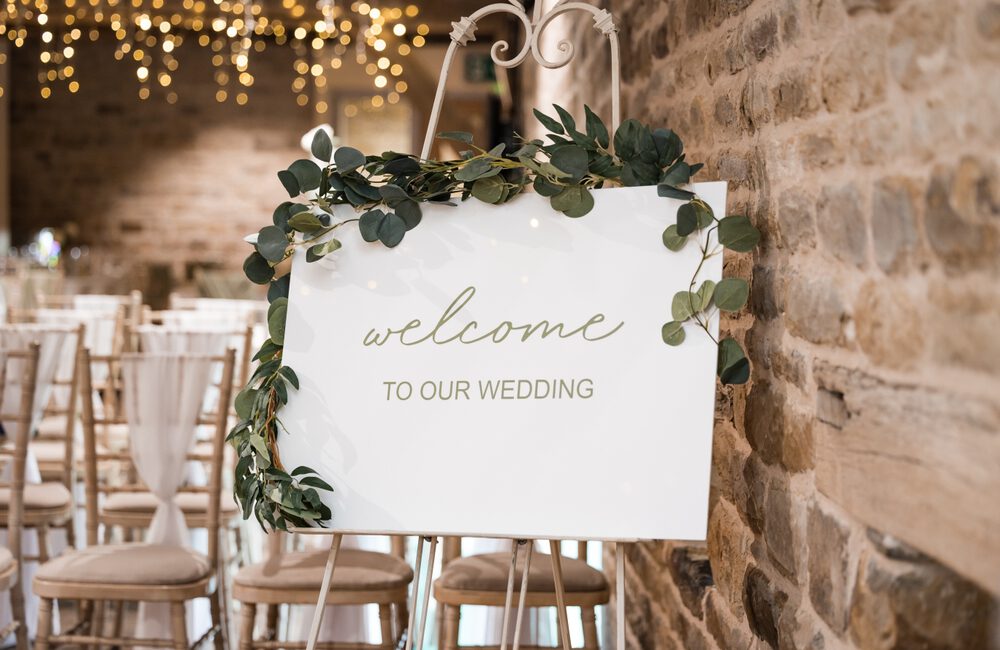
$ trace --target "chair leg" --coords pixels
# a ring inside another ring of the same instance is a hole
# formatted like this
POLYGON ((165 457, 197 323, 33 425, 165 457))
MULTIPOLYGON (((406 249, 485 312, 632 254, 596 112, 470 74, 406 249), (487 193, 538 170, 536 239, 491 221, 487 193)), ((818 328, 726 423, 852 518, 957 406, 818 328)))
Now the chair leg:
MULTIPOLYGON (((99 600, 94 602, 94 606, 91 615, 91 635, 97 637, 103 637, 105 618, 105 601, 99 600)), ((99 643, 88 646, 90 650, 100 650, 101 646, 99 643)))
POLYGON ((23 585, 19 581, 11 586, 10 591, 11 612, 14 620, 17 624, 16 635, 16 646, 17 650, 28 650, 28 633, 23 590, 23 585))
MULTIPOLYGON (((40 598, 38 606, 38 614, 36 636, 34 646, 34 650, 48 650, 49 646, 49 638, 51 634, 52 618, 53 600, 46 598, 40 598)), ((18 646, 20 650, 20 643, 21 635, 19 630, 18 635, 18 646)), ((14 588, 20 589, 20 584, 14 588)), ((25 636, 27 631, 25 628, 25 636)))
POLYGON ((278 632, 277 628, 278 622, 278 605, 274 604, 269 604, 265 606, 265 638, 268 640, 276 640, 278 632))
POLYGON ((215 650, 226 650, 226 623, 221 613, 222 608, 221 595, 221 589, 217 589, 214 593, 209 596, 212 624, 217 629, 213 639, 215 650))
POLYGON ((251 650, 253 646, 254 627, 256 612, 256 603, 241 602, 240 617, 240 625, 239 650, 251 650))
POLYGON ((381 628, 381 648, 388 650, 392 650, 395 645, 394 640, 392 618, 392 604, 385 603, 379 605, 379 616, 381 628))
POLYGON ((171 616, 172 638, 174 646, 174 650, 188 650, 185 601, 178 602, 172 602, 170 607, 171 611, 171 616))
POLYGON ((71 516, 65 525, 67 542, 67 548, 71 550, 76 550, 76 535, 75 531, 76 511, 75 505, 74 505, 71 516))
POLYGON ((403 601, 395 603, 396 623, 396 629, 399 637, 402 635, 402 631, 406 629, 408 622, 408 606, 407 601, 403 600, 403 601))
POLYGON ((38 562, 39 566, 48 561, 49 557, 48 534, 48 526, 43 524, 37 527, 36 531, 38 546, 38 562))
POLYGON ((125 604, 125 601, 116 601, 114 604, 114 614, 112 635, 117 638, 121 638, 125 604))
POLYGON ((585 650, 599 650, 599 644, 596 623, 596 616, 594 607, 582 607, 581 612, 584 640, 584 646, 585 650))
POLYGON ((460 621, 460 607, 455 605, 446 605, 444 609, 444 627, 443 646, 444 650, 458 650, 459 625, 460 621))

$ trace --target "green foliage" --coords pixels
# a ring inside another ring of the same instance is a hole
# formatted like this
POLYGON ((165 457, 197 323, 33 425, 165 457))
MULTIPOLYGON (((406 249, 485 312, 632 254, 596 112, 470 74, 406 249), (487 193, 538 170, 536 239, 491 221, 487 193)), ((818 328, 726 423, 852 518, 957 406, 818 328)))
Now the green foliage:
POLYGON ((313 138, 311 145, 311 152, 314 158, 318 159, 324 162, 330 162, 333 152, 333 144, 329 136, 324 129, 318 129, 313 138))
MULTIPOLYGON (((671 320, 662 326, 661 337, 666 345, 682 345, 687 335, 686 324, 696 325, 715 341, 708 323, 720 311, 737 311, 745 305, 750 287, 741 279, 697 282, 703 264, 723 249, 747 253, 760 241, 760 234, 746 217, 716 218, 711 208, 691 190, 689 183, 702 166, 687 162, 681 138, 668 129, 652 129, 635 120, 626 120, 613 134, 588 106, 581 132, 569 111, 555 105, 557 119, 535 110, 534 115, 547 131, 545 140, 519 140, 510 147, 500 144, 487 151, 476 146, 470 133, 449 131, 438 135, 467 147, 457 160, 439 161, 393 152, 368 156, 348 146, 335 149, 326 132, 317 131, 310 148, 314 158, 326 164, 322 167, 310 160, 297 160, 277 177, 292 199, 305 195, 300 202, 285 201, 275 209, 271 224, 260 230, 253 250, 244 263, 244 272, 252 282, 268 285, 268 339, 253 358, 260 363, 244 390, 237 395, 235 407, 240 420, 228 436, 238 454, 234 490, 246 519, 252 515, 271 530, 295 526, 321 526, 332 517, 319 492, 334 489, 307 466, 287 473, 272 455, 280 424, 277 414, 300 384, 293 370, 282 362, 291 275, 275 278, 275 267, 298 246, 304 247, 306 260, 311 263, 339 251, 342 243, 331 233, 349 224, 356 224, 364 241, 393 248, 421 223, 424 203, 449 204, 472 199, 496 206, 508 202, 529 186, 551 202, 553 210, 573 219, 583 217, 595 207, 592 190, 609 186, 656 186, 659 196, 684 202, 677 209, 677 223, 665 225, 661 241, 669 251, 679 251, 695 240, 703 258, 687 289, 676 293, 670 303, 671 320), (347 217, 334 206, 347 206, 359 216, 347 217)), ((719 342, 718 376, 724 385, 747 382, 751 366, 739 344, 730 337, 719 342)))

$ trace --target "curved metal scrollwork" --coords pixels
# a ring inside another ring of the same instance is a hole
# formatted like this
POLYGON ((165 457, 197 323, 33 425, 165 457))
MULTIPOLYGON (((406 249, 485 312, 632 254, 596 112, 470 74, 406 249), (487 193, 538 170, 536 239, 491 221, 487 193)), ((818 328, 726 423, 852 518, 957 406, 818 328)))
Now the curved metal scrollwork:
POLYGON ((437 129, 447 81, 452 61, 458 48, 476 40, 475 34, 480 20, 489 15, 505 13, 520 19, 525 31, 524 44, 518 52, 509 58, 503 56, 512 48, 507 40, 496 41, 491 48, 491 57, 496 65, 503 68, 513 68, 519 66, 531 55, 543 67, 549 69, 560 68, 570 63, 575 56, 575 46, 568 40, 561 40, 556 45, 557 54, 550 59, 541 52, 540 36, 556 17, 574 11, 589 12, 593 17, 595 29, 607 37, 611 49, 612 113, 611 127, 613 133, 620 124, 620 51, 617 30, 613 17, 608 11, 578 0, 559 0, 548 12, 542 13, 542 0, 536 0, 533 16, 529 18, 523 4, 517 0, 510 0, 506 2, 487 5, 468 16, 452 23, 451 41, 443 63, 421 155, 426 159, 429 155, 437 129))

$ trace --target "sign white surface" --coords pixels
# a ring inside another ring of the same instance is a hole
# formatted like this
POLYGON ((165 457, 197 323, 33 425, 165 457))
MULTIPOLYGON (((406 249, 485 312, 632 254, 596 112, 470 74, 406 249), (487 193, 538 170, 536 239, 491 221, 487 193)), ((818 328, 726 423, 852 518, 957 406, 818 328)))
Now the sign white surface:
MULTIPOLYGON (((320 262, 308 264, 299 250, 293 264, 284 358, 302 382, 281 414, 280 452, 285 468, 306 465, 318 471, 337 491, 324 497, 334 513, 333 528, 343 532, 456 534, 510 537, 593 539, 704 539, 706 532, 715 385, 716 346, 697 326, 688 326, 687 339, 679 348, 664 345, 660 332, 675 292, 686 289, 701 257, 694 237, 680 253, 667 250, 660 239, 682 202, 658 197, 655 187, 596 190, 594 211, 575 221, 551 210, 546 199, 529 193, 500 208, 469 200, 457 207, 424 207, 424 219, 395 250, 364 242, 353 225, 335 231, 344 248, 320 262)), ((724 215, 726 184, 698 183, 696 190, 718 215, 724 215)), ((722 254, 705 263, 698 280, 720 281, 722 254)))

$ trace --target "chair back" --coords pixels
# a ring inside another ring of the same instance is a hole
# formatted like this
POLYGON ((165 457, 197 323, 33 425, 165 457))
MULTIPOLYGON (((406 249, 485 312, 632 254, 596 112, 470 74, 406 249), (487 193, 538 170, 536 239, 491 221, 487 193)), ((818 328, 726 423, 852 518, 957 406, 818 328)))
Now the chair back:
POLYGON ((206 323, 191 325, 178 324, 171 319, 163 319, 161 315, 167 312, 147 312, 145 316, 151 320, 159 320, 160 324, 145 323, 137 327, 132 336, 134 342, 133 349, 149 353, 185 352, 203 354, 221 354, 226 349, 232 347, 236 352, 236 366, 234 370, 234 390, 238 392, 247 384, 250 376, 253 330, 252 325, 233 326, 227 323, 217 324, 206 323))
MULTIPOLYGON (((116 383, 122 390, 116 402, 122 407, 113 413, 106 409, 98 413, 91 400, 83 399, 84 467, 86 491, 85 505, 87 514, 87 545, 97 545, 99 517, 99 495, 117 492, 147 492, 150 488, 137 479, 135 450, 130 448, 130 437, 126 437, 126 449, 114 451, 97 451, 97 428, 129 424, 129 405, 141 404, 137 397, 124 394, 128 387, 135 386, 134 380, 122 381, 120 377, 116 383), (98 462, 116 462, 125 467, 124 481, 118 484, 100 481, 98 474, 98 462)), ((227 431, 229 404, 232 398, 233 375, 235 362, 235 351, 230 348, 221 356, 171 355, 150 355, 132 354, 121 357, 91 355, 87 349, 81 350, 81 395, 86 396, 93 393, 92 378, 94 367, 98 365, 116 369, 128 368, 145 358, 154 359, 193 359, 206 360, 223 365, 219 393, 218 408, 211 414, 200 413, 192 424, 211 424, 214 428, 210 458, 199 457, 190 452, 184 457, 188 460, 207 461, 209 468, 207 486, 181 486, 180 491, 208 493, 207 529, 208 533, 209 559, 214 563, 218 554, 218 534, 220 523, 220 504, 223 474, 223 458, 227 431)), ((156 386, 161 391, 171 391, 171 397, 164 403, 173 403, 182 387, 165 382, 156 386)), ((204 372, 211 372, 211 365, 204 372)), ((205 385, 210 381, 206 376, 205 385)))
MULTIPOLYGON (((450 562, 463 556, 462 549, 462 537, 443 537, 442 546, 442 568, 445 568, 450 562)), ((587 561, 588 541, 576 541, 576 558, 587 561)), ((561 553, 565 558, 565 553, 561 553)))
MULTIPOLYGON (((77 328, 71 326, 28 323, 20 323, 0 326, 0 349, 15 350, 26 348, 30 343, 36 342, 40 344, 38 361, 36 365, 36 383, 34 395, 34 404, 29 432, 34 433, 46 410, 64 358, 64 350, 78 334, 77 328)), ((16 385, 7 385, 6 391, 16 390, 16 385)))
MULTIPOLYGON (((25 469, 30 427, 33 411, 39 350, 39 343, 30 343, 25 350, 0 350, 0 422, 5 430, 15 430, 14 440, 8 440, 13 446, 8 445, 1 454, 9 465, 9 479, 3 482, 10 492, 8 509, 7 534, 7 546, 18 568, 22 563, 21 534, 24 513, 23 500, 25 480, 25 469), (10 396, 11 392, 6 390, 8 383, 16 383, 20 389, 17 400, 4 399, 5 395, 10 396)), ((4 468, 5 479, 8 470, 4 468)))

